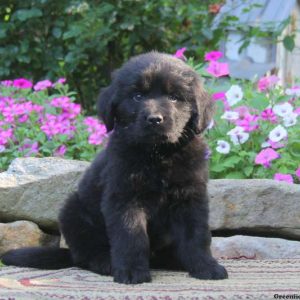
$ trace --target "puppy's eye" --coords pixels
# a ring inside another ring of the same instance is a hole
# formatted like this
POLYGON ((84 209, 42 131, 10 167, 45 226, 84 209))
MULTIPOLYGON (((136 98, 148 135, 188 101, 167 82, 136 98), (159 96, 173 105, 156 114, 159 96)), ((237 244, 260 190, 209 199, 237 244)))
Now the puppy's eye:
POLYGON ((177 102, 178 101, 178 97, 175 95, 169 95, 169 97, 168 97, 171 102, 177 102))
POLYGON ((143 99, 143 95, 141 93, 137 93, 133 95, 133 100, 137 102, 139 102, 143 99))

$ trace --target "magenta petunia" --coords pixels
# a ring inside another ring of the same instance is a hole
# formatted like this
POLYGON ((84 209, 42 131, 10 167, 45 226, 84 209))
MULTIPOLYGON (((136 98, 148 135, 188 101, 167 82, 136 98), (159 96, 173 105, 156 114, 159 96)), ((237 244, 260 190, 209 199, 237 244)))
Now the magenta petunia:
POLYGON ((215 93, 212 95, 212 99, 215 100, 221 100, 226 99, 226 97, 225 92, 216 92, 218 93, 215 93))
POLYGON ((299 166, 295 173, 296 175, 299 179, 300 181, 300 166, 299 166))
POLYGON ((227 63, 222 63, 215 61, 210 61, 210 62, 207 68, 206 67, 206 71, 210 74, 215 77, 220 77, 229 75, 229 68, 227 63))
POLYGON ((249 132, 257 130, 259 128, 258 121, 258 116, 256 115, 252 115, 248 113, 244 115, 242 119, 239 119, 235 121, 236 125, 243 127, 246 132, 249 132))
POLYGON ((53 86, 52 82, 48 80, 45 80, 37 82, 34 86, 34 90, 37 91, 39 91, 44 90, 53 86))
POLYGON ((292 175, 288 174, 276 173, 274 176, 274 180, 288 182, 286 183, 293 184, 293 179, 292 175))
POLYGON ((272 76, 267 76, 263 77, 258 81, 258 85, 257 86, 259 91, 262 92, 269 90, 272 87, 279 81, 279 77, 278 77, 274 75, 270 75, 272 76))
POLYGON ((174 55, 173 56, 180 59, 185 59, 184 52, 186 51, 186 47, 184 47, 179 49, 178 49, 174 55))
POLYGON ((272 109, 273 108, 269 108, 265 109, 265 110, 261 112, 261 118, 266 121, 268 121, 272 123, 276 123, 277 121, 277 117, 274 113, 272 109))
POLYGON ((257 155, 255 159, 255 163, 263 165, 265 168, 269 168, 271 165, 271 161, 280 157, 280 156, 276 151, 271 148, 268 148, 261 150, 257 155))
POLYGON ((21 78, 13 80, 13 86, 20 89, 31 89, 33 85, 31 81, 28 80, 23 78, 21 78))
POLYGON ((219 51, 213 51, 206 53, 204 58, 206 62, 207 61, 217 61, 219 59, 223 57, 223 53, 219 51))
POLYGON ((65 152, 67 151, 67 147, 64 145, 62 145, 58 147, 54 152, 54 156, 64 156, 65 152))

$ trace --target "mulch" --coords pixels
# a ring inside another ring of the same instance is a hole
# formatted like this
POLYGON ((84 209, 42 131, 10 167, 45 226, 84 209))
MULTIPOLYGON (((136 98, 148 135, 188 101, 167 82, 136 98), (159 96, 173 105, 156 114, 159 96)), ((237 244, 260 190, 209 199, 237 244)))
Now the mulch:
POLYGON ((114 283, 111 277, 98 275, 91 272, 75 268, 56 270, 40 270, 27 268, 5 267, 0 268, 0 300, 13 300, 17 299, 34 300, 52 299, 113 300, 171 300, 175 299, 206 300, 265 299, 276 299, 276 295, 298 295, 299 298, 288 298, 292 299, 300 299, 300 259, 278 259, 274 260, 219 260, 227 268, 230 278, 226 280, 214 281, 199 280, 189 277, 187 273, 166 271, 152 271, 152 282, 138 285, 126 285, 114 283))

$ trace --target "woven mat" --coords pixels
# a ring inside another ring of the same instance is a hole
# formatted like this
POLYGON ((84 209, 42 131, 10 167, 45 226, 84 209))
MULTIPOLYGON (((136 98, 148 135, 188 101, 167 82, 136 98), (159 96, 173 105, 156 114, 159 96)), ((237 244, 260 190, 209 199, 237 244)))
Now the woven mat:
POLYGON ((0 300, 31 299, 63 299, 102 300, 106 299, 113 300, 171 300, 175 299, 182 300, 186 299, 195 300, 203 299, 208 300, 220 299, 224 300, 245 299, 275 299, 273 295, 300 295, 300 259, 279 259, 277 260, 225 260, 219 261, 227 267, 230 279, 217 281, 208 281, 193 279, 183 272, 152 271, 152 282, 133 286, 113 283, 112 278, 107 276, 102 276, 76 268, 49 271, 25 268, 7 267, 0 268, 0 300))

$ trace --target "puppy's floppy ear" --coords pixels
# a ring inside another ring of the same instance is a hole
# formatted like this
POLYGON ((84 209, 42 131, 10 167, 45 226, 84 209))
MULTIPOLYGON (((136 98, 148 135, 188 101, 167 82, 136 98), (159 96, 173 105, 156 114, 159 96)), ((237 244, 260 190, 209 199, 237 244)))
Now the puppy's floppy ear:
POLYGON ((98 98, 97 105, 96 104, 97 112, 99 117, 104 123, 108 132, 112 130, 113 130, 114 126, 115 117, 114 106, 115 90, 113 85, 110 85, 102 90, 98 98))
POLYGON ((205 91, 201 82, 198 76, 195 80, 194 87, 194 97, 195 101, 193 111, 193 129, 197 134, 202 132, 207 128, 213 117, 214 111, 214 104, 212 99, 209 94, 205 91))

